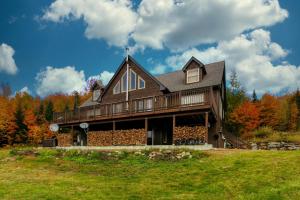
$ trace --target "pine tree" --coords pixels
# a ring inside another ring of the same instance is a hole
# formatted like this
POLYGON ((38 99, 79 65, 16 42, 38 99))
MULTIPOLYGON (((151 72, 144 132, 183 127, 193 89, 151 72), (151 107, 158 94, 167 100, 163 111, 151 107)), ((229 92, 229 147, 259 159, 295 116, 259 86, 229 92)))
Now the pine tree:
POLYGON ((255 102, 253 103, 257 102, 257 97, 256 92, 257 91, 253 90, 252 98, 252 102, 255 102))
POLYGON ((28 138, 27 132, 28 130, 28 128, 24 122, 24 112, 22 107, 21 104, 18 104, 16 109, 15 116, 15 123, 17 127, 17 128, 14 135, 13 139, 12 144, 15 143, 26 143, 28 138))
POLYGON ((48 101, 46 106, 45 115, 45 119, 49 122, 51 122, 53 118, 53 105, 52 101, 48 101))

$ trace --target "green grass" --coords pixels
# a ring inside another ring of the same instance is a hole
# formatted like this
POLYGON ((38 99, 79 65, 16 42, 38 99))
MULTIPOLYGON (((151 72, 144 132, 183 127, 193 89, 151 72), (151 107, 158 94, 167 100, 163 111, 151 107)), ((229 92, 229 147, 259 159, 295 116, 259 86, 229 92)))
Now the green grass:
POLYGON ((44 149, 43 150, 25 151, 2 149, 0 153, 0 199, 132 199, 256 199, 299 199, 300 193, 300 151, 224 151, 192 152, 193 158, 178 160, 167 159, 149 160, 147 156, 150 152, 142 152, 142 154, 126 153, 121 152, 108 154, 104 152, 89 152, 85 153, 74 151, 68 152, 44 149))

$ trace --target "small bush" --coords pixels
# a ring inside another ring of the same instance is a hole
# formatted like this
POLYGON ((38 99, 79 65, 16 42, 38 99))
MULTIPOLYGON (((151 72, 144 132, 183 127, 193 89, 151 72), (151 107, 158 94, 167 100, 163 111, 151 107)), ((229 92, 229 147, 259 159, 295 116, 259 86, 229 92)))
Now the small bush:
POLYGON ((254 132, 254 136, 258 138, 264 138, 268 137, 274 133, 273 129, 269 127, 265 127, 267 126, 263 127, 262 127, 258 129, 254 132))

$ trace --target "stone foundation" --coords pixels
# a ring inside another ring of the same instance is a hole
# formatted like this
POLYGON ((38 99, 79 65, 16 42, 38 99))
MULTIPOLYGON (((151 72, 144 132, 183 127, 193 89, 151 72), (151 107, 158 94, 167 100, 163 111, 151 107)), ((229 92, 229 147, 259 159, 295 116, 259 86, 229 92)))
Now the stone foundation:
POLYGON ((74 145, 72 144, 73 142, 73 137, 72 133, 59 133, 61 134, 57 134, 57 136, 58 146, 63 147, 70 146, 74 145))
POLYGON ((263 142, 259 143, 251 143, 250 145, 252 150, 300 150, 300 144, 291 143, 281 142, 263 142))
POLYGON ((179 127, 175 127, 173 133, 173 144, 180 144, 199 143, 207 143, 208 141, 208 130, 206 127, 202 126, 196 126, 190 127, 186 126, 183 126, 179 127))
POLYGON ((145 129, 130 129, 128 130, 105 131, 99 131, 89 132, 88 135, 87 141, 88 146, 101 146, 122 145, 145 145, 146 143, 146 133, 145 129))

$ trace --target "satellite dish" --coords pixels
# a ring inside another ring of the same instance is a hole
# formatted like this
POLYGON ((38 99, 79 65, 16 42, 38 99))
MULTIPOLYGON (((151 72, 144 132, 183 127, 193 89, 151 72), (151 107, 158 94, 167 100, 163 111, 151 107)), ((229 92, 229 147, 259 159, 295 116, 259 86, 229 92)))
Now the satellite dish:
POLYGON ((79 126, 83 129, 87 129, 89 125, 87 124, 89 123, 81 123, 79 126))
POLYGON ((49 127, 49 128, 52 132, 56 132, 60 129, 59 128, 58 124, 51 124, 49 127))

